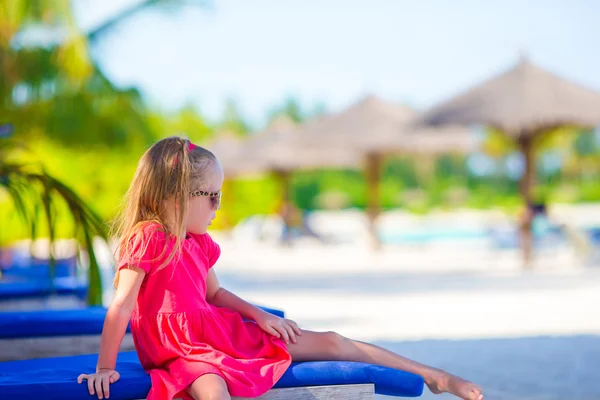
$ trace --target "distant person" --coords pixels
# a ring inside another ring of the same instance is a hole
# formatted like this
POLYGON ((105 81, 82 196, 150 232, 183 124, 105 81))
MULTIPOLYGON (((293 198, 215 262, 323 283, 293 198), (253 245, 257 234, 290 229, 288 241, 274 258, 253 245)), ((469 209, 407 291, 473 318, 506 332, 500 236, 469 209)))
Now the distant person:
POLYGON ((278 213, 282 220, 281 243, 290 246, 294 237, 300 234, 302 223, 302 215, 299 209, 289 200, 283 200, 279 208, 278 213))
POLYGON ((282 219, 283 223, 281 237, 281 243, 288 246, 292 244, 293 239, 303 236, 312 237, 322 242, 326 242, 323 238, 313 230, 309 223, 308 213, 301 210, 290 201, 283 200, 279 209, 279 214, 282 219))
POLYGON ((213 267, 222 252, 207 232, 220 206, 223 169, 213 153, 182 138, 170 137, 157 142, 142 156, 128 193, 127 203, 119 223, 118 270, 115 278, 116 292, 105 318, 96 372, 81 374, 77 379, 80 384, 86 379, 90 394, 97 394, 98 398, 109 397, 111 384, 119 380, 120 375, 115 369, 119 348, 129 322, 140 362, 151 378, 152 386, 147 398, 151 400, 168 400, 178 397, 198 399, 228 399, 232 396, 257 397, 268 391, 281 377, 293 361, 324 360, 343 360, 376 364, 408 371, 422 376, 433 393, 450 392, 463 399, 483 399, 482 389, 470 382, 441 370, 421 364, 374 345, 346 338, 334 332, 316 332, 300 329, 294 321, 270 314, 254 306, 221 287, 213 267))
POLYGON ((559 221, 549 212, 549 208, 547 204, 543 202, 537 203, 528 203, 527 210, 531 223, 531 230, 534 240, 542 240, 546 237, 553 235, 562 235, 565 239, 569 241, 579 256, 584 259, 589 255, 591 248, 589 240, 582 231, 566 221, 559 221))

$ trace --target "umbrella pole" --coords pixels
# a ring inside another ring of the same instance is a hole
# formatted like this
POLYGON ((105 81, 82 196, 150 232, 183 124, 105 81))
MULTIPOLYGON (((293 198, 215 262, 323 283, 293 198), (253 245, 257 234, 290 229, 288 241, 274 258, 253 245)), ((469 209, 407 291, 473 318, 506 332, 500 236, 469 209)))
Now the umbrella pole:
POLYGON ((523 259, 523 268, 532 268, 532 253, 533 249, 532 226, 532 214, 530 208, 532 201, 532 190, 534 183, 534 176, 535 172, 533 140, 529 132, 522 132, 518 143, 520 150, 524 157, 525 163, 525 170, 521 182, 521 191, 526 207, 520 226, 520 236, 523 259))
MULTIPOLYGON (((290 173, 286 171, 281 171, 279 170, 274 172, 275 175, 280 187, 282 198, 282 205, 280 210, 285 227, 285 231, 288 232, 290 231, 293 212, 293 206, 291 198, 291 190, 290 173)), ((284 241, 288 239, 286 238, 284 241)))
POLYGON ((235 204, 235 200, 234 187, 231 177, 226 177, 223 182, 222 191, 225 195, 225 207, 222 207, 222 209, 227 209, 230 211, 223 213, 221 211, 220 216, 221 223, 227 232, 231 233, 231 229, 233 228, 233 217, 231 213, 232 210, 229 210, 228 204, 235 204))
POLYGON ((371 153, 366 155, 366 163, 365 167, 367 188, 367 206, 368 228, 369 238, 373 249, 378 250, 381 246, 381 242, 376 229, 376 221, 380 211, 380 191, 381 168, 382 160, 380 155, 371 153))
POLYGON ((280 183, 282 195, 283 200, 286 202, 290 202, 291 200, 291 192, 290 175, 288 172, 284 171, 279 171, 277 174, 280 183))

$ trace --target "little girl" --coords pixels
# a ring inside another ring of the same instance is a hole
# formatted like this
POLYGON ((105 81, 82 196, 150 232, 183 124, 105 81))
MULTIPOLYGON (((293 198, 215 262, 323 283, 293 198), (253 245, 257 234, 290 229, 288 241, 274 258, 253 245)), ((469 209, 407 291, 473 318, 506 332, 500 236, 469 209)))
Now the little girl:
POLYGON ((148 395, 149 400, 172 399, 176 397, 199 399, 228 399, 232 396, 256 397, 268 391, 284 373, 292 361, 325 360, 355 361, 381 365, 411 372, 422 376, 433 393, 449 392, 463 399, 483 400, 482 390, 474 384, 451 374, 410 360, 377 346, 344 337, 334 332, 314 332, 300 329, 294 321, 272 315, 250 304, 220 286, 213 266, 219 257, 221 249, 206 232, 220 206, 223 171, 216 157, 208 150, 193 144, 184 138, 170 137, 157 142, 142 156, 127 196, 125 208, 118 222, 118 271, 115 278, 116 291, 104 322, 96 373, 79 375, 78 383, 86 379, 91 396, 96 393, 99 399, 109 398, 110 385, 120 378, 115 368, 118 351, 129 321, 135 345, 141 364, 151 377, 152 387, 148 395))

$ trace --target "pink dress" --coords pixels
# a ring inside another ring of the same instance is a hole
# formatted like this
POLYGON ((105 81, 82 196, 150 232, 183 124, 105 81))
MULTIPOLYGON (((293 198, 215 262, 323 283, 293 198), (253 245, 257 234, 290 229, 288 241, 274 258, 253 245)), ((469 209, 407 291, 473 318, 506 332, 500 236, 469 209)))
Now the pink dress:
POLYGON ((160 270, 161 255, 165 246, 167 256, 175 243, 175 238, 157 230, 158 225, 150 225, 143 230, 144 239, 150 240, 144 254, 135 254, 135 261, 122 260, 119 264, 119 270, 129 264, 137 266, 147 272, 141 287, 131 321, 131 330, 137 352, 143 368, 151 375, 152 387, 148 395, 149 400, 162 400, 176 397, 191 398, 185 390, 196 378, 208 373, 220 375, 226 382, 231 396, 257 397, 269 390, 285 372, 291 363, 291 358, 284 341, 264 332, 255 322, 243 320, 239 314, 227 309, 215 307, 206 301, 206 280, 208 271, 220 256, 220 248, 208 234, 198 235, 189 234, 182 243, 181 254, 160 270))

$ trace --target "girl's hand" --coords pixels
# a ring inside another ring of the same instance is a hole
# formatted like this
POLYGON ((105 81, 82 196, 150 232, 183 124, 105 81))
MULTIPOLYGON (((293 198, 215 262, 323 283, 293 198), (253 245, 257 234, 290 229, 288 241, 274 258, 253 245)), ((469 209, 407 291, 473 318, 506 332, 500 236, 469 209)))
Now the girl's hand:
POLYGON ((266 312, 264 312, 256 319, 256 323, 266 332, 271 334, 276 337, 281 338, 288 344, 291 342, 296 344, 296 335, 300 336, 302 333, 296 322, 288 319, 282 318, 266 312))
POLYGON ((78 376, 77 381, 80 385, 84 379, 87 380, 88 387, 90 395, 97 393, 98 399, 109 398, 110 392, 109 388, 111 384, 119 380, 120 374, 116 370, 106 369, 102 369, 93 374, 82 374, 78 376))

